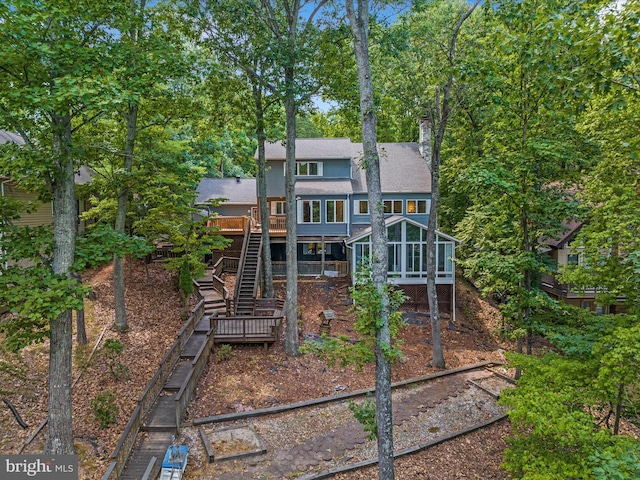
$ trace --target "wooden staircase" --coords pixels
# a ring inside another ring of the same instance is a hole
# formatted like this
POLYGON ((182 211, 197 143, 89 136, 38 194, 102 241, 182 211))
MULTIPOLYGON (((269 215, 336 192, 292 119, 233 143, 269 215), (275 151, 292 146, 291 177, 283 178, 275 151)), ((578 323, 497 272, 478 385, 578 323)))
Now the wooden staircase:
POLYGON ((237 276, 234 298, 235 310, 235 315, 254 315, 254 307, 260 271, 260 261, 262 246, 262 237, 260 231, 248 231, 244 246, 240 263, 241 267, 237 276))
POLYGON ((207 334, 210 329, 210 321, 208 316, 203 316, 197 325, 182 349, 180 356, 169 377, 162 387, 161 391, 153 407, 140 427, 141 433, 138 437, 137 445, 131 453, 121 479, 126 480, 139 480, 146 478, 145 473, 153 457, 161 463, 167 448, 171 443, 173 437, 179 429, 177 422, 175 398, 194 368, 192 361, 203 350, 208 338, 207 334))
POLYGON ((205 303, 204 308, 204 315, 208 316, 215 312, 224 311, 226 308, 226 300, 216 290, 213 285, 212 277, 213 269, 211 268, 207 268, 204 278, 196 279, 195 282, 205 303))

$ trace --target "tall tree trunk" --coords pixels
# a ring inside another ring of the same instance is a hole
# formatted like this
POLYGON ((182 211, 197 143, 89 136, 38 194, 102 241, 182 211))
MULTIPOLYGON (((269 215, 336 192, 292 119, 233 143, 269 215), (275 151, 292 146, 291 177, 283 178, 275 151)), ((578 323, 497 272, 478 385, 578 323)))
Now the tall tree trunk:
MULTIPOLYGON (((138 103, 133 103, 128 107, 125 116, 127 130, 123 168, 125 176, 125 180, 117 199, 117 209, 115 223, 115 231, 122 234, 125 234, 127 207, 128 209, 129 185, 130 181, 128 177, 132 170, 134 152, 137 127, 138 103)), ((129 330, 126 313, 125 294, 124 256, 119 252, 114 255, 114 293, 115 313, 114 330, 121 332, 125 332, 129 330)))
POLYGON ((268 298, 274 298, 273 275, 271 256, 271 250, 269 228, 269 215, 267 203, 266 168, 265 150, 266 136, 264 126, 264 113, 262 101, 262 92, 260 88, 254 85, 253 89, 256 111, 256 132, 258 144, 258 176, 257 180, 258 184, 259 205, 262 230, 262 238, 263 242, 262 257, 264 285, 263 290, 263 297, 268 298))
POLYGON ((360 94, 360 107, 362 119, 362 136, 372 231, 372 276, 373 284, 380 294, 381 303, 380 326, 376 328, 376 414, 378 457, 378 475, 380 480, 390 480, 394 478, 393 433, 391 387, 391 369, 390 362, 385 353, 391 343, 389 320, 390 310, 388 294, 386 288, 388 264, 388 255, 381 188, 379 158, 377 148, 376 120, 368 45, 368 23, 369 19, 368 2, 364 0, 357 1, 357 14, 352 0, 348 0, 345 4, 352 34, 357 68, 360 94))
MULTIPOLYGON (((87 337, 85 325, 85 312, 84 308, 76 310, 76 344, 83 345, 87 344, 87 337)), ((82 284, 82 275, 77 272, 74 276, 78 284, 82 284)), ((83 303, 84 306, 84 300, 83 303)))
POLYGON ((285 101, 286 125, 286 159, 285 163, 286 173, 285 177, 286 207, 286 276, 287 280, 286 291, 286 329, 285 350, 288 356, 299 356, 299 349, 297 307, 297 277, 298 273, 297 262, 297 213, 295 191, 295 168, 296 108, 294 85, 294 67, 286 67, 285 72, 285 83, 287 90, 285 101))
MULTIPOLYGON (((72 353, 72 311, 66 311, 50 322, 49 390, 48 401, 48 431, 45 449, 45 454, 51 455, 74 454, 72 426, 71 393, 72 353)), ((52 117, 53 133, 53 150, 59 167, 52 182, 53 211, 54 215, 54 245, 53 272, 60 275, 68 275, 75 256, 75 238, 77 217, 74 178, 75 174, 73 160, 71 156, 71 118, 65 115, 60 116, 54 113, 52 117)))
POLYGON ((451 76, 445 87, 444 96, 441 105, 440 89, 436 86, 435 103, 435 118, 437 126, 433 141, 432 157, 430 162, 431 170, 431 200, 426 240, 427 246, 427 292, 431 323, 433 356, 432 361, 434 368, 445 369, 445 362, 443 352, 440 317, 436 284, 436 248, 437 211, 439 204, 439 187, 440 153, 449 112, 449 93, 452 82, 451 76))
MULTIPOLYGON (((433 140, 432 159, 426 159, 430 165, 432 182, 432 191, 427 234, 427 291, 431 321, 433 353, 433 366, 437 368, 446 368, 443 353, 437 291, 435 282, 436 278, 436 246, 437 213, 439 205, 439 176, 442 145, 451 109, 450 97, 454 79, 453 74, 450 74, 443 88, 442 100, 440 94, 440 88, 436 87, 433 117, 436 128, 433 140)), ((463 24, 475 9, 481 0, 476 0, 473 5, 462 14, 455 25, 448 47, 448 62, 452 68, 455 64, 455 57, 457 37, 463 24)), ((453 310, 450 314, 449 326, 454 329, 453 310)), ((429 138, 425 138, 423 142, 428 142, 429 138)))

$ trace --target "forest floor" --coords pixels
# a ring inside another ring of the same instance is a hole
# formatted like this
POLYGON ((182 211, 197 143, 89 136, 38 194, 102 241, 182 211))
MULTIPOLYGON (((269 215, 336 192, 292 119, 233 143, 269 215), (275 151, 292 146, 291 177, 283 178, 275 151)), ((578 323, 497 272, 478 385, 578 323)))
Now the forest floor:
MULTIPOLYGON (((92 285, 95 297, 86 304, 88 345, 75 347, 73 401, 74 431, 77 452, 80 456, 80 479, 100 479, 106 470, 112 453, 141 393, 184 322, 181 299, 175 288, 175 281, 160 263, 149 265, 147 273, 142 262, 127 263, 127 308, 130 331, 123 334, 110 330, 113 319, 112 268, 108 266, 85 274, 84 280, 92 285), (106 390, 114 393, 119 412, 116 423, 102 430, 91 409, 91 401, 106 390), (117 339, 125 346, 120 360, 127 372, 117 379, 111 374, 103 347, 107 338, 117 339)), ((233 346, 230 358, 223 359, 217 346, 199 383, 196 398, 189 408, 187 422, 194 418, 279 405, 356 390, 374 385, 374 367, 368 364, 360 373, 353 367, 330 366, 312 354, 288 359, 282 339, 267 350, 261 346, 233 346)), ((39 453, 44 446, 46 427, 26 446, 26 441, 46 417, 47 393, 48 343, 28 347, 17 353, 0 351, 0 395, 12 403, 29 427, 21 429, 8 407, 0 408, 0 454, 39 453)), ((507 479, 507 474, 499 468, 510 427, 507 420, 490 427, 396 461, 397 479, 507 479)), ((447 369, 485 361, 504 361, 503 352, 514 346, 500 340, 495 333, 500 327, 500 313, 464 281, 457 281, 457 328, 449 330, 444 320, 442 332, 447 369)), ((331 335, 343 334, 355 339, 353 315, 348 308, 348 284, 342 279, 300 280, 298 298, 301 318, 300 343, 319 334, 321 312, 329 308, 337 314, 331 325, 331 335)), ((437 372, 431 365, 431 334, 428 316, 419 311, 409 311, 400 336, 405 360, 393 367, 393 382, 437 372)), ((366 470, 340 478, 366 479, 377 477, 375 470, 366 470)), ((277 288, 281 295, 285 285, 278 282, 277 288)))

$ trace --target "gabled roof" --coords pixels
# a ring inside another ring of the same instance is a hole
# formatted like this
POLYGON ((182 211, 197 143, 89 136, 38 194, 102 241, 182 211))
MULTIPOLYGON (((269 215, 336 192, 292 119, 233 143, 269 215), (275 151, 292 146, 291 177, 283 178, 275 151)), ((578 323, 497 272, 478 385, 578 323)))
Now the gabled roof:
POLYGON ((197 188, 198 195, 195 201, 196 205, 203 205, 209 200, 217 198, 226 198, 225 204, 256 204, 256 178, 235 178, 203 178, 197 188))
MULTIPOLYGON (((378 143, 380 162, 381 186, 382 193, 431 193, 431 172, 421 154, 417 143, 410 142, 400 143, 378 143)), ((362 165, 363 147, 362 143, 352 143, 348 138, 313 138, 313 139, 296 139, 296 160, 304 161, 338 159, 351 161, 352 175, 351 188, 340 193, 367 193, 366 172, 362 165)), ((285 148, 282 142, 265 144, 265 155, 267 160, 285 160, 285 148)), ((331 180, 322 179, 328 190, 321 190, 322 186, 313 187, 313 194, 332 193, 331 180)), ((300 185, 300 178, 295 184, 300 185)))
MULTIPOLYGON (((407 217, 395 215, 385 218, 385 228, 401 222, 407 222, 425 230, 428 228, 426 226, 407 217)), ((371 234, 372 228, 370 225, 360 230, 349 238, 345 240, 345 244, 351 244, 371 234)), ((436 235, 448 240, 457 243, 461 243, 461 241, 449 235, 445 234, 438 230, 436 230, 436 235)))
POLYGON ((25 143, 24 139, 20 136, 16 134, 4 130, 0 130, 0 144, 9 143, 14 143, 19 145, 23 145, 25 143))
MULTIPOLYGON (((13 133, 0 129, 0 144, 11 143, 22 145, 25 143, 22 137, 13 133)), ((9 178, 4 175, 0 174, 0 179, 4 181, 9 178)))
MULTIPOLYGON (((335 159, 347 159, 351 158, 352 152, 351 143, 348 138, 305 138, 303 139, 296 139, 295 150, 296 160, 312 160, 335 159)), ((286 160, 286 154, 285 146, 283 142, 277 142, 275 143, 267 143, 265 146, 265 158, 268 160, 286 160)))
POLYGON ((563 223, 564 231, 555 238, 546 238, 542 240, 542 243, 552 248, 561 249, 565 247, 568 243, 572 241, 575 236, 580 230, 584 223, 581 221, 574 219, 567 223, 563 223))
POLYGON ((95 172, 87 166, 83 165, 78 169, 74 178, 74 183, 77 185, 83 185, 91 182, 95 172))
MULTIPOLYGON (((76 185, 83 185, 91 182, 93 177, 94 173, 88 166, 82 165, 77 171, 74 177, 74 181, 76 185)), ((4 130, 0 130, 0 144, 9 143, 9 142, 20 145, 24 145, 25 143, 24 139, 18 135, 4 130)), ((0 174, 0 178, 7 178, 9 177, 4 177, 0 174)))
MULTIPOLYGON (((416 143, 410 142, 402 143, 378 143, 378 149, 380 161, 381 193, 420 193, 431 192, 431 172, 422 156, 416 143)), ((367 193, 366 172, 360 163, 363 156, 363 144, 353 144, 353 193, 367 193)))

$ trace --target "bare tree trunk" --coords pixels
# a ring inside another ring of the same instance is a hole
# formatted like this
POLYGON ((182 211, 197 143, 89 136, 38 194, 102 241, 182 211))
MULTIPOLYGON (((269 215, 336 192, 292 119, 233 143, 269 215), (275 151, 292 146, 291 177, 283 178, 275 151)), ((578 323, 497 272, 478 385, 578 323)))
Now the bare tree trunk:
POLYGON ((264 277, 263 297, 268 298, 275 297, 273 283, 273 272, 271 258, 271 250, 269 228, 269 215, 267 203, 266 169, 265 148, 266 137, 264 127, 264 113, 262 101, 262 93, 261 89, 254 85, 253 89, 253 93, 256 106, 256 122, 257 120, 256 132, 258 143, 258 175, 257 180, 259 191, 259 204, 262 232, 263 245, 262 249, 263 279, 264 277))
MULTIPOLYGON (((114 329, 120 332, 125 332, 129 330, 126 313, 125 298, 124 255, 116 253, 114 257, 114 292, 115 314, 114 329)), ((138 107, 137 103, 132 103, 125 114, 127 129, 127 133, 123 168, 126 176, 130 175, 132 168, 137 126, 138 107)), ((126 220, 129 192, 129 180, 127 177, 117 199, 117 209, 115 223, 115 231, 122 234, 125 233, 126 220)))
MULTIPOLYGON (((440 88, 436 87, 433 115, 436 128, 433 140, 432 158, 427 160, 431 167, 432 189, 430 210, 427 233, 427 289, 432 331, 433 359, 433 366, 437 368, 445 368, 445 362, 443 352, 437 291, 435 282, 436 278, 436 246, 437 213, 439 205, 439 175, 441 160, 441 152, 446 128, 451 110, 450 97, 454 79, 453 74, 450 74, 443 88, 442 99, 440 95, 440 88)), ((448 47, 448 62, 450 66, 455 66, 455 52, 457 37, 463 24, 481 1, 476 0, 474 4, 461 15, 454 28, 448 47)), ((452 320, 454 312, 451 312, 450 327, 455 327, 452 320)), ((428 142, 429 138, 423 138, 424 142, 428 142)))
MULTIPOLYGON (((85 312, 84 308, 76 310, 76 344, 83 345, 87 344, 87 337, 85 325, 85 312)), ((73 276, 79 284, 82 284, 82 278, 81 274, 77 273, 73 276)), ((84 300, 83 303, 84 306, 84 300)))
MULTIPOLYGON (((444 369, 445 365, 442 343, 440 318, 437 292, 436 285, 436 247, 437 210, 439 202, 439 154, 436 154, 436 149, 439 149, 439 143, 436 133, 432 158, 427 160, 431 167, 432 190, 429 216, 426 240, 427 246, 427 294, 429 307, 431 326, 433 355, 432 358, 432 363, 434 367, 444 369)), ((439 105, 439 94, 436 92, 436 101, 439 105)), ((432 130, 429 127, 429 137, 432 130)), ((428 137, 425 141, 431 141, 428 137)))
POLYGON ((86 345, 88 341, 87 339, 85 321, 85 312, 84 308, 76 311, 76 343, 79 345, 86 345))
POLYGON ((388 255, 381 188, 379 159, 377 145, 376 121, 368 46, 368 23, 369 19, 368 2, 364 0, 357 1, 357 14, 352 0, 347 0, 346 8, 352 34, 357 68, 360 93, 360 107, 362 118, 362 131, 366 177, 372 229, 372 276, 373 284, 380 294, 381 302, 381 324, 376 330, 376 414, 378 457, 378 475, 380 480, 390 480, 394 478, 393 433, 391 388, 391 365, 384 351, 391 345, 389 321, 390 310, 388 294, 386 288, 388 264, 388 255))
MULTIPOLYGON (((50 322, 49 392, 48 399, 48 433, 44 454, 53 455, 74 454, 72 423, 71 395, 72 353, 72 311, 66 311, 50 322)), ((53 272, 60 275, 68 275, 75 256, 75 238, 77 217, 74 178, 75 174, 73 160, 71 156, 71 120, 69 116, 62 116, 52 113, 52 122, 54 133, 53 145, 54 153, 58 158, 58 169, 52 183, 54 223, 54 245, 53 272)))
POLYGON ((291 90, 287 92, 285 101, 286 123, 286 159, 285 163, 286 173, 285 177, 286 207, 286 276, 287 280, 285 312, 287 325, 286 329, 285 350, 288 356, 299 356, 298 320, 297 315, 297 277, 298 273, 297 264, 297 213, 295 193, 295 169, 296 108, 293 88, 294 72, 293 67, 287 67, 285 71, 285 82, 291 90))

